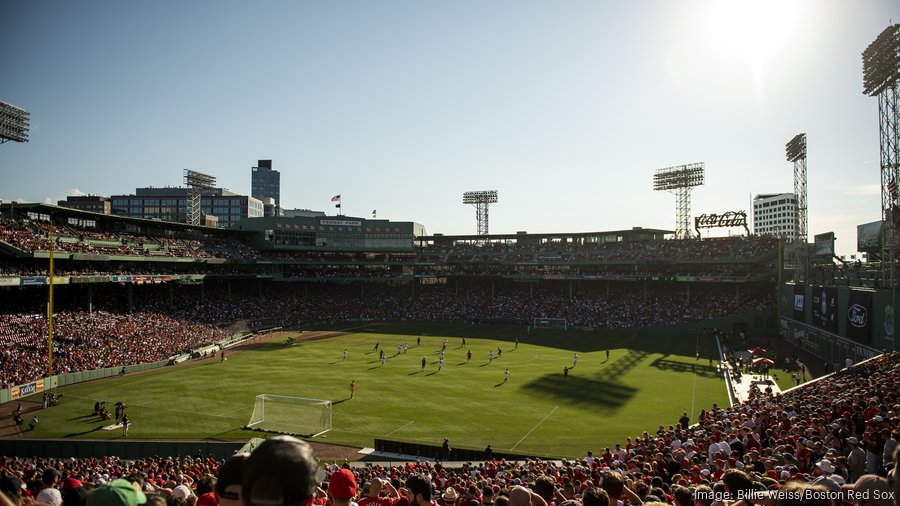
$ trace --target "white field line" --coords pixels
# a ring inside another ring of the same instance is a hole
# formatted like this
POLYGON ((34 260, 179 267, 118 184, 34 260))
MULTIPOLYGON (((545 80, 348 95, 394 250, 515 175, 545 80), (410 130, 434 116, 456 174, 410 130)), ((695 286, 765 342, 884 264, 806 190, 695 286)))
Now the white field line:
POLYGON ((414 423, 413 421, 409 421, 409 422, 402 426, 398 428, 383 436, 381 437, 387 437, 405 428, 414 423))
POLYGON ((517 446, 533 432, 550 416, 555 412, 558 406, 556 406, 546 415, 527 433, 514 445, 509 450, 514 450, 517 446))

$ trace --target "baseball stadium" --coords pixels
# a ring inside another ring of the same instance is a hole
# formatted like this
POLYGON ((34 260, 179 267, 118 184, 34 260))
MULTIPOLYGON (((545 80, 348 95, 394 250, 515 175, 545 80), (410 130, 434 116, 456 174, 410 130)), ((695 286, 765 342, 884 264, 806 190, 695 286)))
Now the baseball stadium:
MULTIPOLYGON (((0 201, 0 506, 740 506, 899 506, 900 360, 896 339, 900 233, 900 101, 900 24, 891 24, 863 53, 865 94, 879 100, 880 184, 862 189, 880 197, 880 220, 857 225, 857 258, 837 255, 834 231, 809 237, 806 132, 785 140, 786 164, 792 164, 794 193, 760 194, 752 201, 753 232, 745 210, 692 211, 690 192, 706 183, 704 162, 676 165, 652 171, 652 190, 675 194, 675 229, 648 228, 637 222, 621 229, 550 233, 490 233, 487 210, 498 201, 498 190, 465 191, 462 204, 475 206, 476 234, 429 233, 412 211, 407 221, 345 214, 340 193, 330 199, 335 213, 281 207, 279 174, 266 159, 251 168, 252 195, 240 195, 218 186, 215 175, 184 169, 184 186, 138 188, 130 195, 69 195, 59 201, 0 201)), ((0 101, 0 143, 29 141, 30 112, 0 101)))

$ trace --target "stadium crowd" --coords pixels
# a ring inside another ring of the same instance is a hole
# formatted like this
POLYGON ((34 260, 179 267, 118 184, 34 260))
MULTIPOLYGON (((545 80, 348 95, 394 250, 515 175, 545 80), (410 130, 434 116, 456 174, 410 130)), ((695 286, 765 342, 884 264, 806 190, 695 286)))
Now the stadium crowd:
MULTIPOLYGON (((85 307, 78 285, 59 288, 54 326, 54 374, 158 361, 190 349, 215 343, 229 336, 222 327, 244 321, 251 328, 276 327, 293 328, 309 322, 363 320, 399 321, 406 320, 533 324, 534 318, 566 318, 570 326, 614 329, 674 324, 769 309, 775 304, 767 290, 748 288, 739 299, 732 288, 712 284, 695 286, 688 293, 683 285, 660 284, 642 291, 628 284, 603 290, 582 289, 570 295, 564 290, 545 289, 533 292, 513 286, 492 292, 488 286, 474 285, 458 290, 445 285, 421 287, 415 295, 407 287, 375 286, 361 294, 358 288, 317 286, 303 290, 281 284, 266 285, 265 291, 253 283, 244 286, 235 282, 235 289, 184 286, 170 292, 168 286, 144 286, 134 290, 130 304, 126 289, 113 284, 92 291, 92 307, 85 307)), ((32 300, 10 298, 0 305, 0 386, 18 385, 43 377, 47 370, 47 318, 38 312, 46 306, 41 292, 32 300)))
MULTIPOLYGON (((103 311, 87 312, 60 312, 54 315, 53 354, 53 374, 59 374, 158 361, 202 345, 214 343, 227 337, 224 331, 210 325, 194 323, 158 312, 146 311, 128 314, 120 314, 103 311)), ((0 315, 0 389, 22 384, 45 376, 48 370, 47 335, 48 321, 44 315, 32 314, 0 315)))
MULTIPOLYGON (((455 465, 417 461, 384 467, 380 465, 361 467, 316 462, 307 444, 285 436, 269 439, 249 455, 240 453, 224 462, 202 457, 157 457, 128 461, 112 457, 79 459, 15 458, 0 457, 0 489, 17 504, 45 503, 54 506, 92 505, 91 493, 103 495, 120 477, 137 484, 142 496, 159 506, 304 504, 309 497, 316 505, 445 506, 617 506, 643 504, 686 506, 764 505, 769 506, 837 506, 841 504, 897 505, 894 464, 900 457, 900 354, 895 351, 779 395, 760 394, 742 404, 724 410, 714 405, 692 426, 686 416, 671 425, 630 437, 621 443, 574 461, 488 459, 484 462, 455 465), (869 491, 864 501, 849 494, 869 491)), ((144 501, 101 504, 105 506, 133 506, 144 501)))

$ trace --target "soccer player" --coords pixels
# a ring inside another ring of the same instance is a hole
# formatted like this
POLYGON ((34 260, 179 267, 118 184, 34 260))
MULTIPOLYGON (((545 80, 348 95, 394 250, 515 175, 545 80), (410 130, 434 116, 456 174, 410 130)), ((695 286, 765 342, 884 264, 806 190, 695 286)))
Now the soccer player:
POLYGON ((517 349, 519 344, 519 341, 517 337, 515 339, 515 344, 514 349, 517 349))
POLYGON ((121 420, 122 425, 123 429, 123 436, 127 438, 128 436, 128 430, 130 422, 129 418, 127 413, 124 413, 121 420))
POLYGON ((606 360, 608 361, 610 357, 610 350, 607 349, 606 352, 606 360))
POLYGON ((504 372, 504 383, 508 381, 509 375, 509 370, 507 367, 504 372))
POLYGON ((577 365, 578 357, 577 353, 576 352, 573 356, 573 367, 577 365))
POLYGON ((408 349, 408 345, 407 343, 403 343, 403 353, 407 353, 408 349))
POLYGON ((426 357, 423 356, 421 363, 421 369, 424 371, 425 368, 427 363, 426 357))
POLYGON ((567 366, 565 367, 564 368, 564 379, 567 380, 569 371, 569 367, 567 366))
POLYGON ((441 350, 439 359, 443 360, 445 352, 443 351, 445 350, 441 350))
POLYGON ((402 344, 398 344, 397 353, 397 355, 400 355, 402 351, 403 347, 403 345, 402 344))
POLYGON ((442 369, 443 363, 444 362, 443 358, 440 358, 438 362, 438 372, 442 369))
POLYGON ((421 337, 417 337, 417 346, 421 344, 421 337))
POLYGON ((492 363, 493 357, 493 350, 489 351, 489 363, 492 363))
POLYGON ((467 362, 469 362, 471 360, 472 354, 471 350, 468 350, 467 353, 467 362))
POLYGON ((448 340, 445 338, 443 341, 442 350, 445 350, 448 344, 448 340))
POLYGON ((342 360, 346 360, 347 356, 348 356, 348 352, 346 348, 343 351, 342 356, 342 360))
POLYGON ((498 346, 498 355, 497 355, 499 359, 502 355, 502 350, 500 346, 498 346))
POLYGON ((373 351, 377 351, 379 347, 380 342, 376 342, 374 346, 373 351))
POLYGON ((382 367, 385 364, 386 358, 384 354, 382 352, 382 355, 380 356, 380 360, 382 367))
POLYGON ((466 343, 465 337, 462 337, 461 346, 459 347, 465 347, 466 343))
POLYGON ((355 380, 352 380, 349 386, 350 394, 350 396, 351 400, 354 396, 355 390, 355 380))

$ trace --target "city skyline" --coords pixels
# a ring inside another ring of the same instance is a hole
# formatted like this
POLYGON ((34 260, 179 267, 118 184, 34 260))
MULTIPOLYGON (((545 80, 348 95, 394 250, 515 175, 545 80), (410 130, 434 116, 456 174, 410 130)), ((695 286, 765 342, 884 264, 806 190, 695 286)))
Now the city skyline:
POLYGON ((3 3, 0 14, 14 23, 0 35, 7 72, 1 99, 31 112, 30 142, 0 146, 0 199, 55 202, 67 194, 126 195, 138 187, 179 186, 183 168, 214 174, 222 187, 250 196, 250 167, 270 158, 281 174, 281 206, 336 212, 330 197, 341 194, 342 214, 367 218, 375 208, 379 218, 423 223, 429 233, 474 234, 475 210, 461 202, 464 191, 497 189, 500 202, 491 206, 490 232, 578 232, 642 228, 675 229, 675 195, 652 191, 651 178, 657 168, 704 161, 707 183, 692 191, 692 216, 738 210, 752 214, 752 198, 759 194, 793 192, 793 166, 785 160, 784 145, 799 132, 808 133, 809 237, 834 230, 839 254, 855 254, 857 225, 880 219, 880 185, 877 100, 862 94, 862 51, 900 12, 900 4, 888 1, 713 2, 657 0, 635 4, 575 2, 571 3, 336 4, 218 3, 122 5, 115 3, 3 3))

